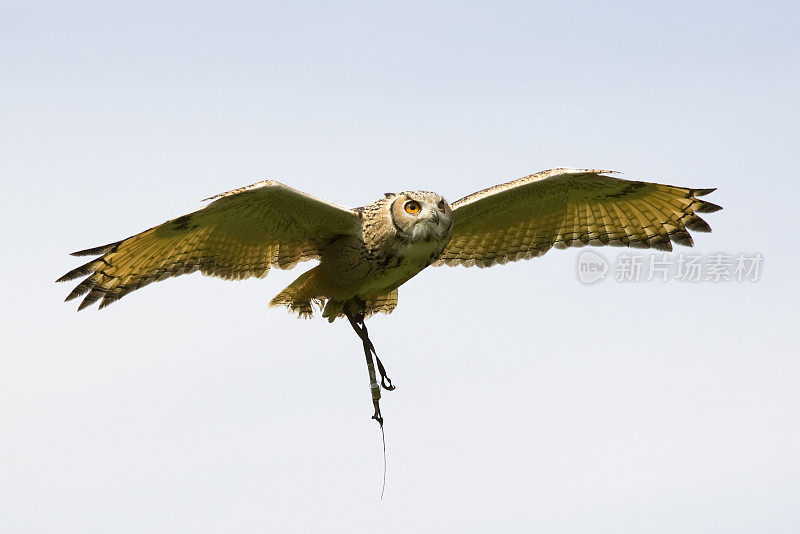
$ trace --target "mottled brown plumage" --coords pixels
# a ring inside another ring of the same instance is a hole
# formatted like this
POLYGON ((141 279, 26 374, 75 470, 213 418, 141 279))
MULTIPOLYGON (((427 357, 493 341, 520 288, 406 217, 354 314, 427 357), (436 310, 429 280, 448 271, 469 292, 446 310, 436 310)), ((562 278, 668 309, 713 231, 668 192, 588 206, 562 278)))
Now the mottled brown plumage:
POLYGON ((361 208, 348 209, 312 197, 275 181, 266 181, 218 195, 205 208, 169 221, 121 241, 73 253, 78 256, 99 256, 61 277, 58 282, 85 277, 67 297, 67 301, 84 295, 79 310, 99 301, 101 308, 150 283, 198 270, 204 274, 234 280, 265 276, 271 267, 288 269, 305 260, 319 260, 319 264, 306 272, 271 300, 271 305, 282 305, 304 317, 310 317, 318 307, 329 321, 345 315, 362 340, 370 372, 376 420, 382 421, 378 404, 380 394, 371 360, 375 355, 385 388, 392 389, 367 334, 364 318, 377 312, 389 313, 397 306, 397 288, 429 265, 457 265, 482 267, 540 256, 552 248, 611 245, 672 250, 672 242, 692 247, 693 241, 688 230, 710 232, 708 224, 697 214, 721 210, 717 205, 698 199, 714 189, 695 189, 621 179, 604 175, 600 170, 554 169, 488 188, 456 201, 451 207, 439 194, 419 190, 389 195, 361 208))
POLYGON ((79 310, 99 301, 101 308, 152 282, 198 270, 204 274, 233 280, 265 276, 270 268, 290 269, 300 262, 315 259, 321 262, 278 294, 270 304, 283 305, 307 318, 317 306, 330 321, 342 315, 346 303, 366 314, 392 311, 397 303, 397 288, 429 265, 487 266, 540 256, 551 248, 610 245, 672 250, 672 242, 692 247, 693 241, 688 230, 711 231, 699 214, 722 208, 699 198, 714 189, 695 189, 613 178, 597 170, 554 169, 488 188, 456 201, 451 207, 437 193, 414 191, 388 195, 362 208, 348 209, 320 200, 270 180, 211 197, 209 206, 117 242, 73 254, 100 256, 62 276, 58 282, 85 277, 67 297, 67 301, 84 295, 79 310), (412 215, 403 209, 409 201, 420 204, 420 212, 412 215))
POLYGON ((435 265, 457 265, 485 267, 540 256, 553 247, 558 248, 611 245, 672 251, 672 242, 692 247, 693 241, 688 231, 711 232, 710 226, 697 214, 718 211, 722 207, 696 198, 711 193, 715 189, 693 189, 653 183, 625 180, 600 174, 614 171, 562 169, 552 169, 489 188, 460 199, 453 204, 455 227, 454 235, 435 265))
POLYGON ((314 304, 324 308, 322 315, 330 320, 343 315, 344 304, 350 303, 354 310, 363 311, 366 316, 379 312, 391 313, 397 303, 397 288, 439 257, 450 236, 450 209, 440 196, 434 193, 419 191, 413 191, 385 197, 358 210, 361 220, 361 237, 342 236, 329 243, 321 255, 319 265, 306 273, 276 296, 270 305, 284 305, 303 316, 312 316, 314 304), (417 202, 421 206, 419 215, 406 214, 403 207, 410 202, 417 202), (415 237, 411 226, 420 231, 426 231, 415 237), (422 215, 428 209, 431 213, 422 215), (435 216, 436 223, 430 219, 435 216))

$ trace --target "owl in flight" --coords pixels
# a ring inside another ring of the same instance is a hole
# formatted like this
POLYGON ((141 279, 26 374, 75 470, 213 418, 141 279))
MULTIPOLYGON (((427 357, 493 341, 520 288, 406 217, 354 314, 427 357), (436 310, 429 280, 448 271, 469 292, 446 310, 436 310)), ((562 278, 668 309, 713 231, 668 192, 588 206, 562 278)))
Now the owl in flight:
POLYGON ((302 317, 311 317, 316 307, 329 322, 345 316, 362 341, 368 367, 376 420, 383 425, 379 407, 380 388, 375 377, 373 354, 385 389, 393 389, 366 331, 365 318, 377 312, 389 313, 397 306, 398 288, 428 266, 456 265, 484 267, 537 257, 554 248, 612 245, 672 251, 672 242, 687 246, 694 245, 688 230, 710 232, 710 226, 697 214, 719 211, 722 207, 698 198, 714 191, 627 180, 605 175, 614 171, 560 168, 541 172, 479 191, 450 204, 441 195, 423 190, 389 194, 366 206, 350 209, 318 199, 274 181, 265 181, 214 196, 206 207, 117 242, 72 253, 76 256, 96 257, 59 278, 59 282, 85 277, 67 297, 67 301, 83 296, 79 310, 99 301, 100 309, 149 283, 199 270, 203 274, 233 280, 265 276, 270 268, 290 269, 301 261, 318 260, 319 264, 304 273, 272 299, 270 306, 285 306, 302 317))

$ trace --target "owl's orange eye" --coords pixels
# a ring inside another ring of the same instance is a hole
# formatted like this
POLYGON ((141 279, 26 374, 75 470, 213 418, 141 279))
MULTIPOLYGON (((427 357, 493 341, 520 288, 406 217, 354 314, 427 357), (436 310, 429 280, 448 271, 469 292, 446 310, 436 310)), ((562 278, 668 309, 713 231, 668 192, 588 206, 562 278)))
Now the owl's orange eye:
POLYGON ((404 208, 407 213, 414 215, 419 213, 421 209, 421 207, 419 203, 415 201, 410 201, 405 204, 404 208))
POLYGON ((444 200, 441 200, 438 204, 439 209, 443 212, 445 211, 445 204, 444 200))

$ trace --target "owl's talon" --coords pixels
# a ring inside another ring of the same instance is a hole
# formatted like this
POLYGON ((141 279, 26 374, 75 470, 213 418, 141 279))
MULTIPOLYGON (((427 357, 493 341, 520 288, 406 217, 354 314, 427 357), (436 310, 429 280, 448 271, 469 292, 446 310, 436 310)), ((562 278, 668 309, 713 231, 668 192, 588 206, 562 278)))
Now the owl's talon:
POLYGON ((379 403, 378 401, 374 401, 375 412, 372 417, 372 419, 376 420, 382 429, 383 425, 383 418, 380 410, 379 403))
POLYGON ((375 355, 375 359, 377 364, 378 370, 381 376, 381 387, 388 391, 392 391, 397 388, 392 384, 392 380, 389 378, 381 361, 373 349, 373 354, 375 355))

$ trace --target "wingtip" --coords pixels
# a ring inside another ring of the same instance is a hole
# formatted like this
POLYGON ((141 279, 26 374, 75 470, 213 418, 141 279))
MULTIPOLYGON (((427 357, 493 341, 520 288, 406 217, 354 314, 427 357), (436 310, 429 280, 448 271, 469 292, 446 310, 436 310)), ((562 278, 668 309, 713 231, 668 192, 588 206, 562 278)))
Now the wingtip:
POLYGON ((69 254, 72 256, 100 256, 113 251, 122 243, 122 240, 120 241, 103 245, 82 250, 76 251, 69 254))
POLYGON ((709 224, 699 216, 695 215, 685 223, 686 228, 695 231, 705 233, 710 233, 712 230, 709 224))
POLYGON ((71 256, 76 257, 94 255, 98 255, 102 254, 102 251, 109 245, 105 245, 100 247, 94 247, 73 252, 70 253, 71 256))
POLYGON ((695 211, 701 213, 713 213, 721 210, 724 208, 721 206, 707 201, 703 201, 695 211))
POLYGON ((90 306, 102 298, 103 292, 101 291, 96 291, 94 290, 88 293, 81 302, 78 307, 78 312, 90 306))
POLYGON ((694 189, 692 190, 692 194, 696 197, 700 196, 704 196, 712 193, 718 189, 716 188, 704 188, 700 189, 694 189))

